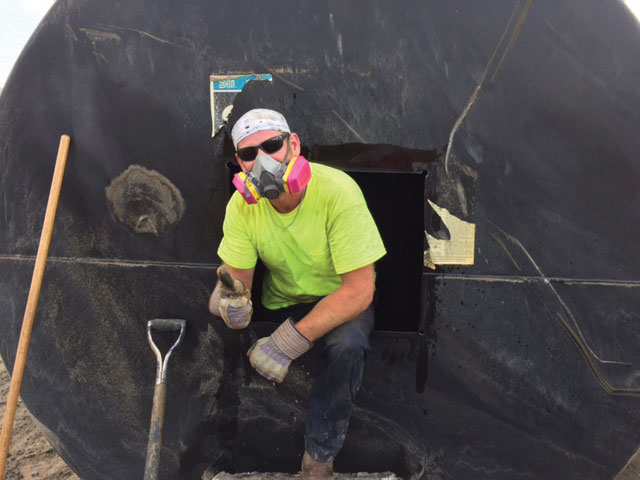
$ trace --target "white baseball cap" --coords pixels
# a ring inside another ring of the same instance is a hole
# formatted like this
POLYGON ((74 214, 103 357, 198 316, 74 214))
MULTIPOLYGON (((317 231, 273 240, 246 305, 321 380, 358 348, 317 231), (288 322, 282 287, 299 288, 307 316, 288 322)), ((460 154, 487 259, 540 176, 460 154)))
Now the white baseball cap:
POLYGON ((284 133, 290 133, 290 129, 284 116, 280 113, 276 111, 268 109, 252 109, 240 117, 235 124, 232 129, 231 135, 235 150, 240 141, 258 132, 262 131, 273 130, 280 131, 284 133))

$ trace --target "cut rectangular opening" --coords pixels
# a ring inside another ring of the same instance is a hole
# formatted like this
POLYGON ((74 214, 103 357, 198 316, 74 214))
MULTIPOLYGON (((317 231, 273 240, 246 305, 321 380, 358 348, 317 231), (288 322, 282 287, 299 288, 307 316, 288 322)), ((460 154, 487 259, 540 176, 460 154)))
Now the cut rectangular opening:
POLYGON ((419 173, 347 172, 361 188, 373 217, 378 227, 388 254, 376 263, 377 274, 376 283, 378 302, 376 309, 376 330, 399 332, 418 332, 422 297, 421 291, 424 251, 424 183, 425 175, 419 173))
MULTIPOLYGON (((374 219, 378 227, 387 251, 386 255, 376 263, 376 287, 377 297, 375 330, 380 331, 417 333, 419 329, 422 295, 421 289, 424 257, 424 201, 425 173, 419 171, 415 172, 365 171, 350 171, 348 166, 342 169, 354 179, 361 189, 374 219)), ((258 261, 254 281, 253 296, 255 309, 258 313, 262 307, 259 303, 264 266, 258 261)), ((232 194, 235 190, 231 183, 231 178, 240 169, 237 165, 230 162, 228 166, 230 170, 229 186, 232 194)))

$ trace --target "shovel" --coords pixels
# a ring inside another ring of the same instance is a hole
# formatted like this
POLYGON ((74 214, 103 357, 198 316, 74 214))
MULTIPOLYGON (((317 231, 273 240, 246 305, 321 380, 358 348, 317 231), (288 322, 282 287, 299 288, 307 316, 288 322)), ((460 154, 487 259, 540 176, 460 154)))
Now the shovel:
POLYGON ((161 440, 164 417, 167 387, 166 382, 167 369, 169 358, 181 342, 185 332, 186 326, 186 320, 176 319, 154 319, 147 322, 147 333, 148 341, 157 358, 156 383, 155 383, 149 435, 145 466, 144 480, 157 480, 160 456, 161 440), (156 329, 160 331, 179 332, 178 338, 163 359, 160 351, 154 342, 152 336, 152 330, 156 329))

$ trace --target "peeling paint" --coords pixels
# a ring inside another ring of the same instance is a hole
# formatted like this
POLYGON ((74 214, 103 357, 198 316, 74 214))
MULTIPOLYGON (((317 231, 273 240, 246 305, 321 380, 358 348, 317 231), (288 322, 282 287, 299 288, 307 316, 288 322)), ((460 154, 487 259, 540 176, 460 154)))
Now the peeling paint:
POLYGON ((168 40, 164 39, 145 31, 133 28, 129 28, 116 26, 112 25, 98 24, 98 26, 105 28, 123 31, 138 33, 139 35, 147 37, 157 42, 165 44, 176 45, 175 43, 168 40))

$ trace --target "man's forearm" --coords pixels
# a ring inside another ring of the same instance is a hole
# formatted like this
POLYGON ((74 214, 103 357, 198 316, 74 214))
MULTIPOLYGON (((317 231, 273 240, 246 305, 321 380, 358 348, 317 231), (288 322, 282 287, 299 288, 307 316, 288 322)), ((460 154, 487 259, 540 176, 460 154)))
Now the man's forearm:
POLYGON ((296 324, 296 329, 307 339, 311 342, 315 341, 339 326, 355 318, 369 306, 372 300, 372 293, 367 289, 347 288, 343 286, 338 290, 322 299, 308 314, 296 324))

